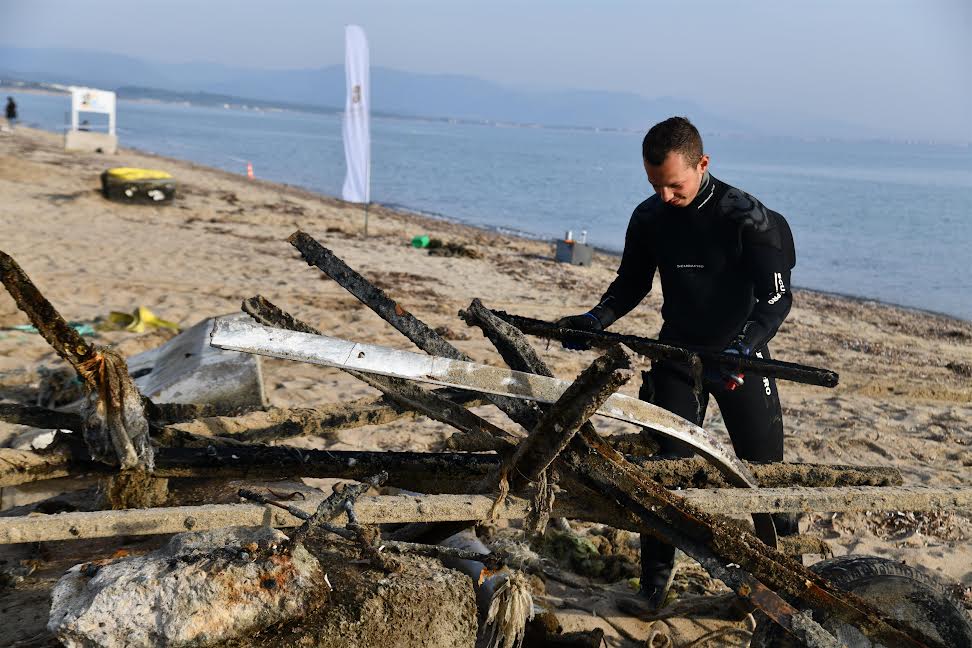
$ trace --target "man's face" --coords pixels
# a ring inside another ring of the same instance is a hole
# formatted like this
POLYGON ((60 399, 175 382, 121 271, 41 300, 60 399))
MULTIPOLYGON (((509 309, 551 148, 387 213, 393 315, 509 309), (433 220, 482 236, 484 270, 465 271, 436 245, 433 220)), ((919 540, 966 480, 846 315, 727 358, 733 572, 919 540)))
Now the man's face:
POLYGON ((645 161, 645 169, 650 183, 663 202, 673 207, 684 207, 689 205, 698 193, 702 179, 709 163, 709 155, 703 155, 697 164, 693 165, 689 163, 681 152, 671 151, 660 165, 652 165, 645 161))

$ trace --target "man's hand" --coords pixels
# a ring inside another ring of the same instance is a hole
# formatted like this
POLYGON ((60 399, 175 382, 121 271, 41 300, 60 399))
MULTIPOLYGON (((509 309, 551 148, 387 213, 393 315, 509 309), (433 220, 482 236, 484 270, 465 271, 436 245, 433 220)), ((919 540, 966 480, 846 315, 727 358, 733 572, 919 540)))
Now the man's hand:
MULTIPOLYGON (((601 332, 603 328, 599 319, 589 312, 584 314, 564 317, 558 320, 556 324, 559 328, 572 329, 572 330, 590 332, 601 332)), ((583 339, 567 337, 562 342, 562 346, 567 349, 572 350, 587 350, 591 348, 590 343, 583 339)))
MULTIPOLYGON (((743 386, 745 382, 745 377, 743 373, 736 373, 731 371, 723 370, 722 375, 726 387, 729 391, 733 391, 737 388, 743 386)), ((752 347, 748 345, 740 338, 736 338, 722 353, 746 356, 750 356, 752 352, 752 347)))
MULTIPOLYGON (((729 391, 733 391, 745 384, 745 375, 741 372, 716 365, 707 367, 704 374, 705 379, 711 382, 721 384, 729 391)), ((745 356, 749 356, 752 352, 752 348, 745 344, 743 340, 736 338, 728 347, 721 352, 725 354, 745 356)))

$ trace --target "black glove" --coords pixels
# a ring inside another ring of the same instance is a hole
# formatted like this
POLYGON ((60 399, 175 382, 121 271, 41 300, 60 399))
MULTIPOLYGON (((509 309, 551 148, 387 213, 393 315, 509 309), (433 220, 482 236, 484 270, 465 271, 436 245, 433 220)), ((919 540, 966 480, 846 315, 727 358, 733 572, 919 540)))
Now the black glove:
MULTIPOLYGON (((557 327, 579 331, 592 332, 600 332, 604 329, 599 319, 589 312, 579 315, 569 316, 559 319, 556 323, 557 327)), ((561 342, 563 347, 570 350, 587 350, 591 348, 590 342, 581 338, 567 337, 561 342)))

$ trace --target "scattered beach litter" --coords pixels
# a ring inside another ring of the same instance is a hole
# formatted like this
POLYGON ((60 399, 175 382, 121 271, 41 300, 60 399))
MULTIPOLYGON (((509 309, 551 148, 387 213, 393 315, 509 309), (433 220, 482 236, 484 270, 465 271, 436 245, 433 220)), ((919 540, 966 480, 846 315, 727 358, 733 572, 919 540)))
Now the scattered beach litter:
MULTIPOLYGON (((67 324, 81 335, 91 337, 97 336, 97 332, 91 323, 85 322, 72 321, 67 324)), ((7 331, 13 331, 27 333, 39 333, 38 329, 32 325, 15 325, 11 326, 3 327, 2 330, 7 331)))
POLYGON ((137 204, 165 204, 170 202, 174 199, 176 191, 176 182, 170 173, 161 170, 121 167, 107 169, 101 174, 102 192, 105 198, 117 202, 137 204))
POLYGON ((482 253, 474 248, 464 243, 446 242, 440 239, 431 237, 428 235, 416 235, 411 241, 412 247, 419 249, 427 249, 430 256, 461 257, 476 259, 482 258, 482 253))
POLYGON ((181 329, 178 324, 160 318, 148 308, 144 306, 138 306, 130 313, 111 311, 107 317, 97 322, 98 330, 125 330, 137 333, 142 333, 152 328, 167 328, 177 332, 181 329))

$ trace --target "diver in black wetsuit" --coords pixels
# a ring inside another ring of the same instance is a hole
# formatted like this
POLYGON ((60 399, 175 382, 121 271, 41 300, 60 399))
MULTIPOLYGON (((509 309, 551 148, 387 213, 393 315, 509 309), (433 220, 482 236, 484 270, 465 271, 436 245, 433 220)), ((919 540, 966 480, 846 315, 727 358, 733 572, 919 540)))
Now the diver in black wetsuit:
MULTIPOLYGON (((587 313, 560 319, 560 327, 599 332, 636 307, 650 290, 656 269, 660 276, 663 294, 661 341, 770 359, 768 344, 791 308, 790 272, 795 263, 794 245, 788 225, 781 215, 765 208, 758 200, 710 175, 699 132, 686 118, 672 117, 652 127, 643 140, 643 157, 647 175, 656 193, 635 208, 629 224, 618 274, 597 305, 587 313)), ((750 379, 706 367, 701 398, 697 399, 687 364, 658 360, 644 373, 640 397, 701 426, 710 394, 717 402, 738 458, 754 461, 780 461, 783 457, 782 411, 774 379, 764 378, 750 379)), ((643 535, 641 593, 653 608, 662 605, 672 578, 675 548, 643 535)), ((662 457, 689 457, 693 451, 678 442, 659 435, 662 457)), ((781 536, 797 532, 795 516, 773 516, 781 536)), ((563 345, 569 348, 586 348, 582 342, 567 340, 563 345)))

